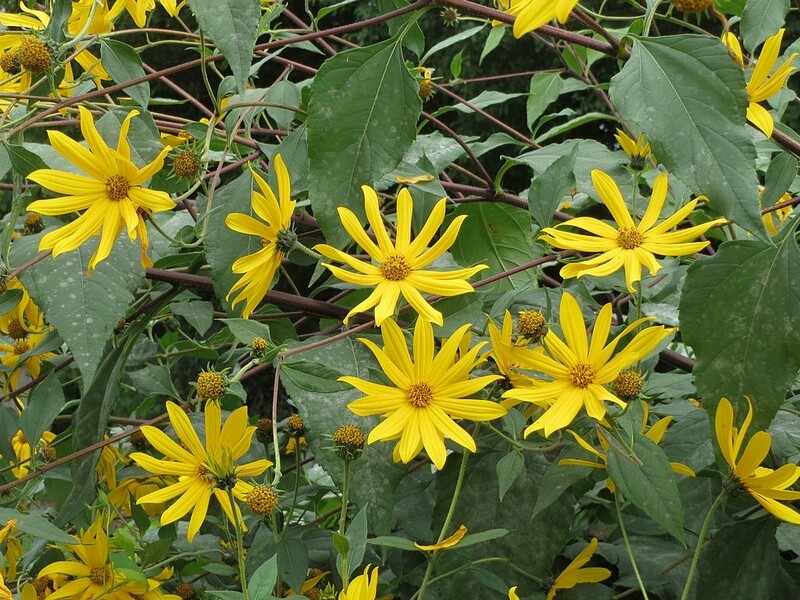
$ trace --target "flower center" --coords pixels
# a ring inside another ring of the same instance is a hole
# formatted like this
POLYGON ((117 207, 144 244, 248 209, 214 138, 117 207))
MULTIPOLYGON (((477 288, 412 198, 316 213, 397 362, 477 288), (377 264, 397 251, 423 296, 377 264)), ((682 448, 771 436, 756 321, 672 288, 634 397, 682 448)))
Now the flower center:
POLYGON ((13 75, 20 73, 19 54, 18 49, 13 49, 4 53, 0 58, 0 68, 7 73, 13 75))
POLYGON ((595 371, 592 365, 584 363, 580 363, 570 367, 569 378, 572 384, 576 386, 576 387, 585 388, 594 382, 595 371))
POLYGON ((381 267, 381 273, 386 280, 393 281, 402 281, 410 274, 411 268, 408 264, 405 257, 401 255, 392 255, 387 257, 381 267))
POLYGON ((52 59, 47 46, 43 41, 35 38, 26 36, 21 39, 18 54, 18 60, 20 65, 25 69, 33 73, 40 73, 45 71, 50 67, 52 59))
POLYGON ((426 408, 433 400, 433 391, 430 386, 430 385, 424 382, 418 382, 411 385, 407 392, 408 401, 414 406, 418 408, 426 408))
POLYGON ((105 587, 106 583, 109 578, 108 565, 105 565, 101 567, 92 567, 90 571, 89 577, 93 584, 105 587))
POLYGON ((630 370, 619 374, 612 384, 614 390, 620 398, 627 400, 635 399, 641 393, 643 386, 643 382, 641 377, 636 371, 630 370))
POLYGON ((126 198, 128 196, 128 192, 131 186, 126 178, 121 175, 111 175, 106 181, 106 191, 107 197, 111 200, 119 201, 126 198))
POLYGON ((25 353, 30 350, 30 346, 26 340, 22 339, 14 343, 13 349, 15 354, 20 355, 25 353))
POLYGON ((623 227, 618 230, 617 242, 618 246, 628 250, 633 249, 641 245, 644 240, 643 236, 636 228, 630 227, 623 227))
POLYGON ((22 339, 26 337, 28 332, 24 328, 18 319, 12 319, 8 326, 8 332, 10 337, 16 340, 22 339))
POLYGON ((210 485, 215 483, 214 478, 210 474, 210 470, 204 465, 199 465, 197 468, 197 475, 199 479, 205 483, 210 485))

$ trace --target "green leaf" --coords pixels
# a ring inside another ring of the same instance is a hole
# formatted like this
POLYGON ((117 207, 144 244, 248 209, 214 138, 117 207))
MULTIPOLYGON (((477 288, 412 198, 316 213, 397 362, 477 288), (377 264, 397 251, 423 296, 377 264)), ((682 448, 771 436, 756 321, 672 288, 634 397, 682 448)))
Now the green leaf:
POLYGON ((798 172, 798 160, 787 152, 782 152, 772 159, 765 175, 765 187, 761 199, 761 206, 766 207, 770 206, 778 201, 781 197, 791 186, 798 172))
POLYGON ((64 395, 58 379, 55 375, 50 375, 34 388, 27 406, 20 417, 20 427, 31 446, 35 446, 39 441, 43 433, 49 429, 55 418, 59 415, 65 404, 64 395))
MULTIPOLYGON (((122 84, 141 77, 145 75, 140 55, 133 47, 116 40, 106 38, 101 40, 101 56, 102 64, 115 83, 122 84)), ((126 93, 130 95, 142 108, 147 108, 150 97, 150 84, 146 81, 125 88, 126 93)))
POLYGON ((135 387, 137 393, 143 398, 153 395, 170 398, 181 402, 181 398, 176 397, 169 368, 165 365, 160 365, 148 364, 138 369, 129 371, 125 375, 135 387))
POLYGON ((481 65, 486 56, 496 49, 502 40, 506 29, 505 27, 491 27, 479 59, 479 65, 481 65))
POLYGON ((349 550, 349 542, 345 536, 335 531, 333 533, 333 541, 334 547, 339 555, 339 557, 347 555, 349 550))
MULTIPOLYGON (((264 101, 271 103, 279 104, 291 107, 299 107, 301 103, 301 94, 297 85, 289 81, 284 79, 271 86, 267 91, 264 101)), ((288 128, 295 116, 296 110, 289 109, 275 106, 267 106, 266 111, 279 127, 288 128)))
POLYGON ((499 498, 501 502, 509 488, 510 488, 519 476, 524 468, 525 461, 524 456, 519 450, 512 450, 498 461, 496 468, 499 485, 499 498))
POLYGON ((511 531, 507 529, 500 528, 498 529, 492 529, 472 534, 468 534, 460 541, 458 543, 456 547, 460 549, 479 544, 507 536, 511 531))
POLYGON ((347 552, 348 560, 348 576, 354 572, 362 562, 366 550, 367 540, 367 506, 364 506, 356 515, 346 529, 346 537, 348 541, 348 548, 347 552))
POLYGON ((564 83, 559 72, 549 72, 547 73, 538 73, 531 78, 529 94, 526 107, 528 128, 533 131, 533 126, 536 121, 544 112, 559 96, 563 88, 564 83))
POLYGON ((11 440, 19 430, 19 416, 16 411, 9 406, 0 406, 0 455, 11 457, 16 455, 11 444, 11 440))
MULTIPOLYGON (((451 248, 452 255, 461 266, 481 264, 489 265, 489 269, 480 272, 480 278, 485 278, 534 260, 536 254, 533 249, 529 214, 524 209, 506 204, 486 202, 460 204, 451 216, 467 215, 467 219, 462 224, 457 241, 451 248)), ((506 291, 528 285, 536 285, 536 274, 531 270, 527 270, 498 281, 491 286, 493 290, 506 291)))
POLYGON ((342 228, 336 211, 337 207, 348 207, 363 219, 363 198, 359 187, 364 184, 371 185, 397 166, 414 139, 416 124, 421 108, 417 82, 404 63, 400 45, 397 40, 390 40, 376 45, 344 51, 326 60, 316 75, 312 89, 308 115, 309 191, 314 213, 328 243, 341 248, 349 242, 349 237, 342 228))
POLYGON ((261 598, 265 598, 271 595, 277 580, 278 573, 277 564, 277 553, 268 560, 258 567, 251 577, 248 583, 248 594, 252 599, 261 598))
POLYGON ((684 535, 683 526, 683 510, 675 478, 666 455, 660 448, 647 437, 637 434, 634 438, 633 448, 636 456, 630 456, 620 451, 615 443, 611 445, 607 454, 607 469, 610 477, 625 498, 643 511, 660 526, 682 543, 684 535))
POLYGON ((559 499, 570 489, 579 482, 586 482, 589 476, 595 469, 589 467, 559 464, 560 460, 569 458, 587 460, 587 452, 575 446, 567 446, 562 450, 557 459, 552 462, 547 468, 541 482, 531 517, 536 518, 543 511, 559 499))
POLYGON ((5 315, 13 309, 16 308, 23 296, 23 291, 20 289, 9 289, 0 293, 0 315, 5 315))
MULTIPOLYGON (((55 259, 47 258, 26 269, 19 277, 34 301, 47 315, 48 322, 54 326, 68 346, 82 375, 85 390, 91 385, 109 339, 133 300, 133 293, 144 280, 144 272, 140 265, 140 243, 131 243, 124 235, 116 241, 109 257, 100 263, 90 278, 86 273, 89 261, 99 242, 99 237, 93 237, 77 250, 65 253, 55 259)), ((17 267, 37 254, 36 250, 41 234, 21 238, 13 244, 11 255, 11 264, 17 267)))
POLYGON ((441 42, 439 42, 430 48, 420 60, 420 64, 424 64, 428 63, 430 58, 436 53, 444 49, 469 38, 475 35, 484 29, 485 25, 483 24, 462 31, 454 35, 445 37, 441 42))
MULTIPOLYGON (((290 586, 296 590, 300 590, 304 580, 308 571, 309 561, 308 550, 305 543, 300 539, 294 539, 286 537, 277 544, 278 569, 281 576, 290 586)), ((255 596, 252 598, 257 598, 260 596, 255 596)))
POLYGON ((40 156, 32 152, 21 145, 4 143, 4 147, 8 154, 11 164, 16 172, 23 178, 35 170, 48 168, 48 165, 42 160, 40 156))
POLYGON ((753 134, 745 124, 745 114, 748 103, 743 71, 730 57, 723 42, 713 37, 686 34, 649 39, 637 39, 631 57, 620 72, 611 79, 610 96, 623 118, 635 123, 644 131, 658 160, 697 194, 705 194, 716 210, 766 242, 769 238, 759 213, 753 134))
POLYGON ((268 325, 248 319, 241 319, 229 318, 219 320, 226 324, 235 338, 240 342, 249 345, 256 338, 261 338, 268 341, 271 340, 270 333, 270 329, 268 325))
POLYGON ((368 538, 366 543, 373 545, 411 551, 417 550, 412 541, 405 538, 394 536, 379 536, 372 538, 368 538))
POLYGON ((75 543, 75 538, 61 530, 46 519, 40 516, 32 514, 26 514, 16 510, 8 508, 0 508, 0 522, 6 523, 12 519, 17 521, 15 528, 24 533, 35 537, 62 544, 69 543, 75 543))
POLYGON ((559 157, 532 181, 528 194, 529 210, 536 223, 542 227, 549 225, 552 221, 554 214, 559 207, 564 197, 568 195, 575 186, 575 178, 574 171, 579 147, 576 143, 569 154, 559 157))
POLYGON ((247 593, 252 598, 266 598, 272 595, 272 591, 275 587, 275 584, 278 580, 278 555, 274 554, 271 558, 255 570, 247 585, 247 593))
POLYGON ((774 246, 755 240, 736 240, 723 244, 715 255, 697 261, 688 270, 680 302, 680 325, 684 341, 694 349, 697 361, 694 370, 698 392, 706 406, 715 407, 721 397, 726 397, 733 403, 740 418, 746 413, 745 395, 751 397, 754 407, 753 431, 766 429, 782 403, 800 367, 800 347, 797 343, 800 327, 800 257, 794 237, 794 227, 786 227, 774 246))
POLYGON ((740 31, 744 45, 751 53, 770 36, 775 34, 784 24, 786 15, 790 7, 789 0, 747 0, 741 15, 740 31))
POLYGON ((218 49, 224 54, 234 76, 239 93, 244 93, 248 77, 260 19, 260 0, 221 0, 213 2, 206 0, 189 0, 189 5, 204 33, 211 37, 218 49))
POLYGON ((205 301, 190 301, 186 302, 176 302, 171 305, 171 309, 174 315, 183 317, 201 336, 206 333, 213 323, 213 307, 212 303, 205 301))
POLYGON ((282 373, 283 377, 294 384, 297 388, 307 392, 324 393, 333 393, 353 389, 347 384, 336 380, 343 374, 321 364, 302 360, 284 362, 282 373))
POLYGON ((736 522, 717 531, 701 555, 698 567, 697 598, 704 600, 751 600, 757 598, 770 598, 772 585, 779 563, 779 551, 775 536, 778 521, 771 516, 765 519, 736 522))

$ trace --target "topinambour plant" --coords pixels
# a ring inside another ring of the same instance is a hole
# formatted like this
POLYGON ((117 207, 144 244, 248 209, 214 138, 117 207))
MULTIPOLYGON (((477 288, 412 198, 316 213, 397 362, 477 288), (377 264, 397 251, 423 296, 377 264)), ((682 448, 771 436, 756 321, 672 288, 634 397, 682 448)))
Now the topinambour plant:
POLYGON ((336 600, 496 598, 514 600, 747 600, 800 598, 800 253, 797 246, 800 139, 798 101, 791 78, 800 61, 798 8, 787 0, 684 0, 612 3, 569 0, 392 0, 324 2, 292 0, 31 0, 0 12, 0 379, 0 600, 264 600, 287 597, 336 600))

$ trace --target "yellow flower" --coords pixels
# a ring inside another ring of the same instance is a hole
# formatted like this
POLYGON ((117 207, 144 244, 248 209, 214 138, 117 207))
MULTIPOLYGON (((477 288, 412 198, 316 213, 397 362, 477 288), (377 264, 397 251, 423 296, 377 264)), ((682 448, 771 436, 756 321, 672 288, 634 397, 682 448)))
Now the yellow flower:
POLYGON ((594 567, 582 568, 590 559, 597 548, 598 542, 597 538, 593 538, 588 546, 560 573, 551 586, 545 600, 552 600, 556 595, 559 590, 572 588, 581 583, 596 583, 604 580, 611 576, 611 572, 605 568, 594 567))
MULTIPOLYGON (((139 499, 168 485, 177 483, 177 478, 173 476, 152 476, 150 477, 136 477, 121 480, 116 486, 106 491, 109 501, 125 518, 131 516, 131 499, 138 502, 139 499)), ((152 517, 162 513, 166 507, 166 503, 149 503, 144 506, 145 512, 152 517)))
POLYGON ((242 314, 247 319, 266 294, 284 257, 293 245, 294 235, 291 229, 291 218, 296 202, 291 199, 291 185, 289 173, 280 154, 277 154, 273 162, 278 183, 278 195, 277 199, 269 184, 255 172, 251 172, 261 192, 252 191, 251 198, 253 211, 264 221, 263 223, 252 216, 240 213, 232 213, 227 216, 225 222, 230 229, 239 233, 260 237, 262 248, 256 252, 239 258, 232 264, 232 272, 243 275, 234 285, 226 297, 227 300, 237 290, 241 290, 232 303, 232 307, 242 301, 246 301, 242 314))
POLYGON ((561 25, 565 23, 578 0, 500 0, 500 4, 506 12, 516 16, 513 27, 514 37, 519 38, 556 18, 561 25))
MULTIPOLYGON (((597 457, 599 461, 590 461, 579 459, 560 459, 558 463, 562 465, 585 466, 595 468, 606 469, 607 452, 609 447, 608 439, 603 435, 598 435, 599 443, 603 451, 599 451, 575 432, 568 430, 579 445, 584 449, 597 457)), ((648 428, 649 409, 647 403, 642 401, 643 414, 640 432, 656 444, 659 444, 673 419, 671 416, 663 417, 648 428)), ((670 462, 670 466, 675 473, 695 477, 694 471, 686 465, 676 462, 670 462)), ((615 484, 611 478, 606 480, 606 485, 611 492, 615 492, 615 484)))
POLYGON ((3 577, 0 573, 0 600, 13 600, 10 589, 6 585, 4 581, 3 577))
POLYGON ((131 600, 133 594, 142 594, 142 584, 135 580, 128 579, 124 573, 114 567, 110 560, 109 540, 105 530, 105 519, 101 516, 85 531, 81 531, 78 543, 67 545, 67 549, 75 556, 75 560, 57 561, 50 563, 39 572, 38 577, 65 575, 73 577, 71 581, 62 585, 54 592, 46 596, 51 600, 101 597, 108 600, 131 600))
POLYGON ((443 198, 435 205, 427 221, 415 239, 411 241, 413 198, 407 189, 401 190, 397 197, 396 241, 392 242, 382 222, 377 194, 370 186, 362 186, 367 217, 377 242, 372 241, 353 212, 340 206, 338 212, 345 230, 369 255, 378 265, 374 265, 357 259, 326 244, 317 245, 314 249, 329 259, 344 263, 352 268, 355 272, 324 263, 334 276, 343 281, 361 286, 376 286, 370 296, 351 310, 345 318, 345 324, 352 315, 366 311, 375 306, 375 322, 379 326, 394 314, 397 301, 401 294, 422 318, 440 325, 444 324, 442 314, 431 306, 419 292, 424 292, 447 297, 472 292, 474 288, 465 280, 489 266, 484 265, 444 272, 424 269, 454 244, 465 216, 456 217, 432 247, 427 246, 443 222, 447 199, 443 198))
MULTIPOLYGON (((518 371, 520 366, 516 363, 517 348, 521 345, 525 345, 525 339, 518 339, 519 344, 513 340, 513 320, 510 312, 506 309, 501 330, 500 330, 490 318, 488 324, 491 350, 487 355, 493 359, 499 373, 514 387, 526 387, 531 385, 529 378, 518 371)), ((507 407, 516 404, 504 402, 507 407)))
POLYGON ((516 592, 518 586, 512 586, 508 591, 508 600, 520 600, 519 597, 516 592))
MULTIPOLYGON (((796 69, 791 65, 798 53, 793 53, 770 75, 778 59, 783 34, 785 30, 781 28, 778 32, 765 41, 746 87, 749 98, 749 104, 747 110, 747 120, 763 132, 767 137, 771 137, 774 127, 774 120, 769 111, 759 104, 777 94, 783 87, 791 74, 796 69)), ((727 46, 733 59, 739 64, 744 66, 744 60, 741 47, 735 35, 728 31, 723 37, 723 41, 727 46)))
POLYGON ((414 546, 420 550, 427 551, 435 551, 450 548, 456 546, 464 537, 467 533, 468 530, 466 526, 462 524, 452 535, 437 543, 429 545, 422 545, 414 541, 414 546))
POLYGON ((16 526, 17 522, 15 519, 10 519, 0 531, 0 546, 4 547, 2 554, 5 563, 0 568, 0 582, 4 577, 10 580, 16 579, 17 573, 17 565, 23 553, 22 545, 17 536, 13 535, 12 532, 16 526))
POLYGON ((89 147, 88 149, 59 131, 48 131, 50 143, 56 151, 90 176, 89 177, 52 169, 38 169, 29 175, 30 179, 48 189, 67 196, 33 202, 27 209, 45 215, 62 215, 86 209, 77 219, 43 236, 39 245, 39 250, 52 248, 54 257, 77 248, 100 231, 100 244, 90 260, 88 272, 92 271, 99 262, 107 258, 115 241, 125 226, 130 240, 142 239, 142 267, 153 266, 147 255, 148 239, 144 215, 171 209, 175 206, 166 192, 149 190, 141 186, 160 170, 169 148, 165 148, 155 159, 143 168, 138 168, 130 159, 130 148, 126 139, 131 119, 140 113, 135 110, 129 112, 122 123, 116 150, 107 146, 95 128, 93 115, 81 105, 80 110, 80 127, 89 147))
POLYGON ((709 241, 691 242, 712 227, 725 223, 726 219, 718 219, 678 231, 668 232, 691 213, 700 198, 691 201, 674 214, 656 225, 667 195, 668 176, 665 172, 656 178, 650 202, 640 222, 636 224, 628 211, 618 186, 610 176, 599 170, 593 170, 591 174, 594 185, 616 222, 616 228, 592 217, 579 217, 571 220, 561 226, 544 228, 540 238, 555 247, 586 252, 601 252, 602 254, 584 261, 567 264, 560 271, 561 277, 568 278, 589 275, 601 277, 610 275, 624 267, 628 291, 635 294, 633 283, 641 280, 643 266, 647 267, 651 275, 655 275, 661 268, 654 255, 679 256, 694 254, 708 245, 709 241), (563 226, 577 227, 594 235, 587 235, 564 231, 563 226))
POLYGON ((502 396, 537 404, 545 408, 545 413, 525 429, 525 436, 543 429, 546 436, 569 425, 583 406, 590 417, 599 421, 607 415, 604 401, 613 402, 623 407, 627 404, 603 386, 613 381, 622 370, 646 357, 673 330, 660 326, 649 327, 638 333, 621 352, 613 355, 620 340, 648 319, 640 319, 630 324, 607 344, 612 318, 612 307, 610 303, 603 306, 594 323, 592 336, 589 342, 580 305, 569 293, 563 292, 560 306, 560 321, 564 342, 552 331, 548 331, 543 341, 546 352, 519 349, 518 362, 525 368, 541 372, 552 378, 552 381, 534 380, 539 386, 528 389, 511 389, 502 396))
POLYGON ((645 142, 644 136, 641 132, 636 140, 630 137, 621 129, 616 130, 615 138, 630 159, 630 167, 636 170, 642 170, 646 164, 646 160, 650 155, 651 151, 650 144, 645 142))
MULTIPOLYGON (((772 235, 778 235, 778 227, 789 217, 793 210, 793 206, 788 205, 781 208, 766 213, 762 215, 762 219, 768 232, 772 235)), ((787 192, 782 195, 774 204, 778 204, 790 200, 793 196, 787 192)), ((763 193, 763 188, 760 192, 763 193)))
MULTIPOLYGON (((30 469, 30 461, 32 456, 33 450, 30 444, 25 437, 23 432, 20 430, 11 438, 11 444, 16 456, 16 462, 14 462, 11 470, 13 475, 18 479, 26 475, 30 469)), ((42 434, 38 446, 40 449, 49 446, 53 440, 57 437, 53 432, 47 431, 42 434)))
MULTIPOLYGON (((88 27, 86 34, 102 34, 115 30, 114 21, 126 10, 139 28, 144 27, 148 13, 155 8, 155 0, 116 0, 113 6, 109 6, 108 0, 72 0, 72 11, 68 23, 68 33, 74 37, 88 27), (91 23, 87 25, 89 17, 93 17, 91 23), (96 5, 92 11, 92 4, 96 5)), ((185 2, 178 3, 174 0, 158 0, 170 16, 175 17, 185 2)))
MULTIPOLYGON (((30 297, 26 289, 16 276, 5 282, 5 289, 10 290, 17 289, 21 290, 22 295, 17 305, 8 312, 0 316, 0 331, 7 334, 11 334, 14 329, 22 328, 21 330, 29 333, 34 332, 40 332, 45 328, 44 316, 30 297)), ((20 339, 19 335, 10 335, 15 339, 20 339)))
POLYGON ((235 464, 250 448, 255 426, 248 426, 247 406, 234 410, 222 426, 220 406, 214 402, 207 402, 205 409, 205 445, 201 442, 186 413, 175 403, 168 401, 166 406, 170 421, 182 445, 178 444, 157 428, 145 425, 141 430, 151 445, 165 455, 166 459, 156 459, 142 452, 131 453, 131 458, 141 467, 155 474, 179 476, 178 482, 139 498, 137 504, 165 502, 180 496, 161 516, 161 525, 176 521, 191 511, 187 538, 191 542, 205 519, 212 492, 231 522, 242 521, 238 505, 231 506, 228 489, 232 487, 234 496, 244 502, 253 486, 240 478, 258 476, 273 464, 265 458, 240 465, 235 464))
POLYGON ((760 465, 769 453, 771 445, 771 435, 763 431, 755 432, 742 452, 742 447, 753 416, 752 404, 748 398, 748 412, 740 429, 733 425, 734 414, 732 405, 726 398, 722 398, 717 408, 715 420, 715 432, 722 455, 732 470, 732 477, 736 479, 746 491, 768 511, 780 519, 795 524, 800 524, 800 512, 781 502, 800 499, 800 492, 788 490, 800 477, 800 467, 793 464, 786 464, 774 470, 760 465))
POLYGON ((13 344, 0 343, 0 364, 12 368, 10 374, 5 372, 6 386, 10 385, 12 389, 17 387, 23 370, 27 372, 31 379, 36 379, 40 374, 42 361, 56 356, 55 352, 36 352, 37 345, 46 337, 46 333, 37 334, 32 333, 18 340, 13 344))
MULTIPOLYGON (((299 593, 308 597, 307 593, 317 587, 320 582, 331 572, 329 571, 321 571, 315 568, 310 570, 307 575, 307 579, 301 584, 301 588, 299 593)), ((284 596, 289 597, 298 595, 298 592, 292 588, 289 588, 284 596)))
POLYGON ((343 590, 339 593, 338 600, 375 600, 377 592, 378 579, 379 575, 377 566, 369 573, 370 564, 365 569, 362 575, 355 577, 347 586, 346 590, 343 590))
POLYGON ((393 385, 376 384, 348 375, 339 379, 355 387, 367 396, 349 404, 348 408, 360 417, 381 414, 387 418, 371 431, 367 442, 400 439, 394 450, 395 461, 409 462, 424 448, 438 469, 444 466, 447 454, 443 438, 449 438, 473 452, 477 451, 474 438, 454 422, 453 417, 485 422, 502 416, 507 412, 505 408, 491 401, 470 398, 489 383, 501 378, 497 374, 469 379, 470 372, 484 360, 477 355, 486 342, 480 343, 457 359, 461 339, 468 334, 469 325, 462 326, 443 344, 439 352, 435 354, 433 329, 430 322, 418 318, 414 332, 413 348, 414 358, 410 357, 402 331, 394 321, 389 318, 381 328, 384 344, 383 350, 369 339, 360 339, 374 354, 384 372, 393 385))

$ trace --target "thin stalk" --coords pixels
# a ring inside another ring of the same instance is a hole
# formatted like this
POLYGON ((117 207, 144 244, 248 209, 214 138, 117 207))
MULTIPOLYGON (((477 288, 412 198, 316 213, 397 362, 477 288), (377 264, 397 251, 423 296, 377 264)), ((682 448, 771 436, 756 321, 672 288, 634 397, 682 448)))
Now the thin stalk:
POLYGON ((619 497, 619 494, 615 492, 614 496, 616 512, 618 520, 623 537, 625 546, 634 571, 635 576, 644 600, 649 600, 647 592, 639 571, 624 523, 619 497))
POLYGON ((227 489, 232 512, 235 518, 234 526, 236 535, 237 564, 238 566, 239 577, 243 600, 249 600, 249 597, 246 574, 246 570, 242 524, 238 514, 236 500, 234 496, 232 486, 227 489))
POLYGON ((717 497, 711 506, 702 524, 697 543, 690 566, 686 582, 681 596, 681 600, 687 600, 689 596, 689 592, 694 579, 699 559, 706 535, 711 524, 713 516, 716 511, 723 502, 727 496, 727 490, 723 489, 722 493, 717 497))

